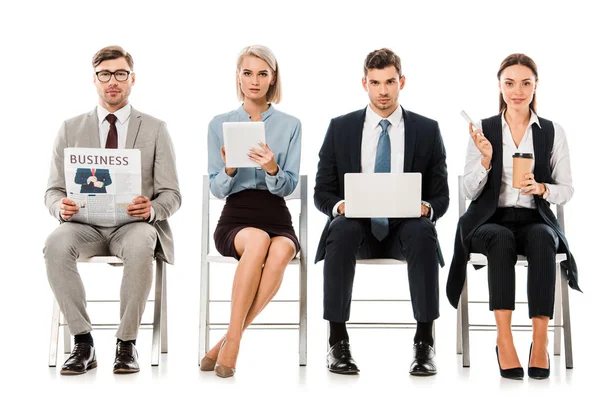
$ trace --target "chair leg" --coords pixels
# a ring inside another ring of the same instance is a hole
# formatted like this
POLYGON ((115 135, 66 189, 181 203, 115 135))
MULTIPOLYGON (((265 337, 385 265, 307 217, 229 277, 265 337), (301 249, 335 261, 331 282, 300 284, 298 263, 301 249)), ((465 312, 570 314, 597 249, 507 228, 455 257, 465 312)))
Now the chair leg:
POLYGON ((155 283, 154 312, 153 329, 152 343, 151 364, 153 366, 158 366, 159 364, 160 353, 162 324, 161 325, 162 319, 161 313, 162 307, 162 299, 163 277, 163 270, 164 268, 163 261, 157 259, 155 263, 156 266, 155 283))
POLYGON ((51 336, 49 354, 49 358, 48 362, 50 367, 56 367, 57 361, 57 356, 59 336, 60 322, 60 309, 56 299, 54 301, 52 318, 51 325, 51 336))
POLYGON ((561 272, 560 263, 557 263, 556 268, 557 266, 557 277, 555 287, 554 314, 553 328, 554 340, 554 356, 560 356, 561 352, 562 339, 561 336, 563 327, 562 322, 562 307, 561 284, 561 272))
POLYGON ((302 259, 299 267, 300 269, 300 288, 299 315, 300 319, 299 324, 299 366, 307 366, 307 269, 304 255, 301 255, 302 259))
POLYGON ((64 315, 61 311, 60 316, 60 323, 63 327, 63 348, 64 354, 69 354, 71 353, 71 349, 72 337, 66 321, 64 315))
POLYGON ((210 288, 210 283, 209 264, 207 260, 203 259, 201 262, 200 303, 200 315, 199 338, 198 365, 201 365, 201 360, 205 355, 209 348, 210 332, 210 309, 209 304, 210 298, 209 294, 210 288))
POLYGON ((461 316, 462 312, 462 303, 463 302, 459 301, 457 309, 457 325, 456 330, 457 328, 456 343, 456 350, 457 354, 461 354, 463 353, 462 344, 462 320, 461 316))
POLYGON ((163 263, 163 269, 162 276, 163 274, 162 289, 161 314, 161 353, 168 353, 168 329, 167 320, 168 322, 167 313, 167 273, 166 266, 163 261, 160 262, 163 263))
POLYGON ((465 276, 465 281, 462 292, 460 300, 461 304, 461 321, 462 325, 461 329, 462 335, 462 343, 463 367, 470 367, 469 329, 468 302, 468 280, 465 276))
POLYGON ((563 316, 565 356, 566 368, 571 370, 573 367, 573 360, 571 327, 570 314, 569 295, 568 291, 569 289, 567 281, 565 274, 561 271, 560 277, 562 293, 562 306, 563 316))

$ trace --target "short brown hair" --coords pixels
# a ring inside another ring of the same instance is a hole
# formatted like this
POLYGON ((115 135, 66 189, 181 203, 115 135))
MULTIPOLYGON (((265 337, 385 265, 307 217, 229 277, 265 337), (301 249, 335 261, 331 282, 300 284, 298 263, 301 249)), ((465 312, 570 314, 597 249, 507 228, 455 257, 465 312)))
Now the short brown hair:
POLYGON ((402 76, 401 63, 400 57, 391 50, 387 48, 381 48, 383 49, 376 50, 368 54, 365 60, 364 65, 364 76, 366 77, 367 73, 369 69, 383 69, 389 66, 394 66, 398 72, 399 76, 402 76))
MULTIPOLYGON (((529 68, 535 76, 536 82, 538 81, 538 75, 537 66, 535 62, 531 58, 524 54, 520 53, 515 53, 508 56, 503 60, 497 74, 498 81, 499 80, 504 69, 513 65, 522 65, 529 68)), ((507 105, 503 97, 502 92, 499 95, 499 112, 501 113, 505 111, 507 107, 507 105)), ((534 92, 532 101, 530 104, 530 108, 533 112, 537 114, 536 107, 536 93, 534 92)))
POLYGON ((134 64, 132 56, 121 47, 119 46, 107 46, 98 51, 93 57, 92 62, 93 68, 97 67, 101 63, 104 61, 117 59, 123 57, 128 64, 131 70, 133 70, 134 64))

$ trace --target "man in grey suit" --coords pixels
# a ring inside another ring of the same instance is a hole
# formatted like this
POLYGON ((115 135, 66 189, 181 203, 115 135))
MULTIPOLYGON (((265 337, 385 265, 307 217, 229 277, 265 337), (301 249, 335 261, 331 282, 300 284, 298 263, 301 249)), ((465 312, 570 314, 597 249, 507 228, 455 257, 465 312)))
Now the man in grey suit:
POLYGON ((67 322, 70 332, 74 334, 75 345, 71 354, 62 367, 61 375, 81 374, 97 366, 94 346, 91 333, 92 327, 86 308, 85 290, 77 268, 77 259, 100 255, 115 255, 123 259, 124 265, 120 294, 120 325, 117 331, 117 346, 113 372, 118 373, 139 372, 135 342, 152 283, 153 257, 159 257, 172 265, 174 260, 173 239, 167 220, 180 207, 181 199, 176 170, 174 150, 165 123, 153 117, 135 110, 127 101, 135 80, 132 56, 117 45, 100 49, 93 57, 94 81, 99 97, 99 106, 91 112, 66 120, 61 126, 55 142, 45 202, 51 214, 62 223, 47 239, 44 250, 48 280, 67 322), (133 199, 127 210, 129 215, 139 218, 139 222, 134 222, 116 227, 101 227, 68 221, 79 211, 76 203, 66 197, 64 169, 64 149, 70 147, 140 149, 141 155, 142 195, 133 199))

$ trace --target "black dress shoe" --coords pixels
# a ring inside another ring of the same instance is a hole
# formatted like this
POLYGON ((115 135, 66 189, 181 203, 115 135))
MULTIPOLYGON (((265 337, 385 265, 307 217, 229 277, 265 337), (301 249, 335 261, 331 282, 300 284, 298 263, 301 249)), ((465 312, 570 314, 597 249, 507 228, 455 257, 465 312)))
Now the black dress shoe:
POLYGON ((496 351, 497 359, 501 377, 509 379, 519 380, 523 378, 524 376, 524 371, 522 367, 518 367, 506 369, 502 369, 500 365, 499 357, 498 352, 498 346, 496 346, 496 351))
POLYGON ((116 349, 116 356, 113 369, 113 373, 120 374, 134 373, 139 372, 139 366, 137 361, 138 355, 135 346, 132 342, 118 341, 116 349))
MULTIPOLYGON (((532 367, 528 365, 528 375, 530 378, 537 379, 546 379, 549 377, 550 373, 550 359, 548 354, 548 368, 534 367, 532 367)), ((531 356, 532 346, 533 344, 530 345, 529 360, 531 360, 531 356)))
POLYGON ((95 350, 92 344, 93 343, 84 342, 75 344, 73 349, 68 359, 66 360, 61 369, 61 375, 77 375, 85 373, 89 370, 97 367, 97 363, 95 355, 95 350))
POLYGON ((435 352, 432 346, 422 341, 419 341, 413 345, 413 350, 414 358, 411 364, 409 372, 411 375, 420 376, 426 376, 435 375, 437 372, 435 361, 435 352))
POLYGON ((348 340, 341 340, 330 347, 330 349, 327 355, 327 366, 329 370, 334 373, 345 374, 355 374, 359 372, 359 370, 351 354, 348 340))

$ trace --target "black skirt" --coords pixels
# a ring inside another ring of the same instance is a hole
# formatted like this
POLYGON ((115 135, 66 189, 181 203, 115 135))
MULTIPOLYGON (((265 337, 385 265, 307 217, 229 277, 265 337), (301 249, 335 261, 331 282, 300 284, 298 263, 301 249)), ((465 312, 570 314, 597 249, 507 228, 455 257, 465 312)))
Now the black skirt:
POLYGON ((291 216, 284 199, 265 190, 253 189, 248 189, 228 196, 216 228, 214 232, 214 238, 216 249, 224 256, 239 258, 235 248, 235 237, 240 230, 249 227, 260 229, 268 233, 270 237, 283 236, 289 238, 295 245, 297 253, 300 249, 300 244, 294 231, 291 216))

